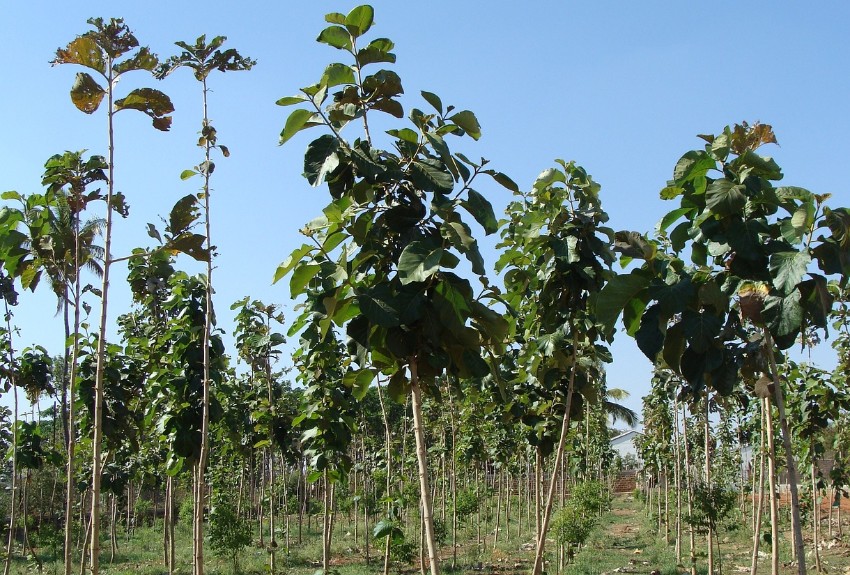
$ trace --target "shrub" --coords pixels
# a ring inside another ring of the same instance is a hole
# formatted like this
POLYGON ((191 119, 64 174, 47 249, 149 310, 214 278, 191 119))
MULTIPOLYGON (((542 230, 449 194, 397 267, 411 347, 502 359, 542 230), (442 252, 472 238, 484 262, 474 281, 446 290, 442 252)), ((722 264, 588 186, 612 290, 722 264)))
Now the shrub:
POLYGON ((251 543, 251 527, 247 520, 237 514, 233 504, 224 500, 218 500, 210 511, 209 540, 211 548, 216 555, 228 558, 232 561, 234 571, 238 573, 239 569, 238 559, 243 549, 251 543))

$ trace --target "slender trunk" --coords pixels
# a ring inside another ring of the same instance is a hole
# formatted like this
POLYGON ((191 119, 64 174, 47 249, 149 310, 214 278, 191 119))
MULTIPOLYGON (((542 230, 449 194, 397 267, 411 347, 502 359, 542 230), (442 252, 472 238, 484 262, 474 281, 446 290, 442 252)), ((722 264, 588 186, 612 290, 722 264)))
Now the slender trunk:
MULTIPOLYGON (((707 494, 711 492, 711 460, 710 455, 711 451, 710 438, 711 432, 709 418, 709 397, 706 391, 704 414, 704 462, 705 488, 707 494)), ((714 528, 709 528, 707 534, 707 551, 708 575, 713 575, 714 571, 714 528)))
POLYGON ((816 462, 814 456, 811 465, 811 475, 812 497, 813 506, 812 510, 813 530, 813 549, 816 569, 819 574, 823 572, 819 551, 819 545, 820 535, 819 531, 820 521, 820 506, 818 500, 818 490, 815 469, 816 462))
MULTIPOLYGON (((382 392, 380 378, 377 379, 377 390, 385 433, 386 482, 387 512, 388 519, 392 514, 392 503, 388 501, 390 500, 392 482, 391 475, 391 457, 392 453, 391 444, 391 436, 389 423, 382 392)), ((391 536, 387 535, 385 541, 383 571, 383 575, 389 575, 390 559, 390 550, 391 536)), ((367 537, 369 536, 367 528, 367 537)))
POLYGON ((763 402, 766 415, 766 429, 768 444, 768 468, 771 526, 771 571, 772 575, 779 575, 779 513, 777 496, 776 477, 776 453, 775 448, 772 407, 768 398, 764 398, 763 402))
POLYGON ((421 389, 419 384, 416 357, 411 357, 409 363, 411 382, 412 407, 414 423, 414 433, 416 444, 416 452, 419 471, 419 476, 422 510, 425 530, 425 534, 430 564, 431 575, 439 575, 440 570, 438 552, 434 530, 432 506, 430 495, 429 476, 427 462, 427 447, 425 441, 425 433, 422 409, 421 389))
POLYGON ((330 485, 327 470, 324 470, 324 495, 323 518, 322 543, 322 563, 323 573, 327 575, 329 571, 330 555, 330 508, 331 502, 330 485))
POLYGON ((453 399, 449 388, 447 386, 449 401, 450 401, 449 410, 451 429, 451 439, 452 443, 451 460, 451 474, 450 485, 452 501, 452 569, 455 569, 457 565, 457 530, 458 526, 457 519, 457 485, 456 481, 457 453, 456 444, 457 440, 456 433, 456 424, 454 415, 455 407, 453 399))
POLYGON ((117 554, 117 535, 116 526, 118 515, 116 497, 113 492, 110 496, 110 564, 114 563, 116 552, 117 554))
POLYGON ((673 414, 674 412, 674 427, 673 431, 674 439, 674 455, 675 459, 674 474, 674 485, 676 501, 675 522, 675 529, 676 533, 675 544, 675 554, 677 566, 682 564, 682 548, 681 544, 682 532, 682 509, 681 490, 682 486, 681 475, 681 455, 679 431, 679 422, 678 401, 674 396, 673 414))
MULTIPOLYGON (((685 411, 685 406, 683 403, 682 408, 683 430, 685 457, 685 471, 687 486, 687 503, 689 516, 693 516, 693 495, 694 497, 693 485, 694 479, 691 464, 690 450, 688 446, 688 436, 687 415, 685 411)), ((697 575, 696 562, 696 548, 695 534, 693 525, 689 523, 689 549, 690 569, 691 575, 697 575)))
MULTIPOLYGON (((205 311, 203 341, 203 390, 200 456, 197 468, 197 498, 195 502, 194 519, 195 524, 193 546, 193 555, 194 575, 204 575, 204 527, 203 523, 206 488, 205 472, 209 454, 209 426, 211 397, 210 374, 210 347, 213 311, 212 306, 212 285, 213 255, 210 216, 210 155, 212 143, 206 138, 205 148, 205 164, 207 168, 203 170, 204 213, 205 241, 208 254, 206 265, 205 311)), ((203 125, 205 129, 209 124, 207 105, 208 88, 205 77, 202 81, 203 89, 203 125)))
POLYGON ((570 423, 570 413, 577 365, 578 351, 578 337, 574 330, 572 345, 572 367, 570 375, 560 437, 549 485, 548 495, 542 519, 540 532, 538 536, 533 571, 533 575, 541 575, 543 568, 543 556, 555 493, 557 475, 557 471, 560 467, 570 423))
MULTIPOLYGON (((761 419, 762 419, 760 439, 760 454, 758 492, 758 503, 754 512, 753 527, 753 549, 750 575, 756 575, 758 567, 758 560, 764 504, 765 491, 764 486, 765 460, 765 439, 766 435, 765 424, 766 418, 765 401, 761 400, 761 419)), ((756 491, 754 488, 753 493, 755 498, 756 491)))
POLYGON ((112 240, 114 173, 113 91, 116 78, 113 77, 112 58, 108 58, 106 63, 107 79, 108 161, 107 207, 104 236, 104 260, 101 293, 101 312, 96 351, 96 362, 92 448, 92 482, 90 558, 90 570, 93 575, 99 575, 101 480, 103 457, 102 449, 103 433, 104 374, 105 374, 109 284, 112 256, 111 250, 112 240))
POLYGON ((9 381, 13 394, 12 446, 12 463, 10 493, 10 510, 9 529, 4 566, 4 575, 9 575, 12 561, 17 519, 16 514, 16 504, 18 487, 17 482, 18 421, 19 403, 15 372, 15 362, 11 323, 11 314, 8 303, 4 298, 6 326, 6 336, 8 340, 8 351, 9 381))
POLYGON ((496 512, 495 516, 496 520, 494 532, 493 549, 495 552, 499 536, 503 492, 502 485, 502 475, 500 471, 496 473, 499 481, 499 486, 497 495, 496 512))
POLYGON ((798 575, 806 575, 806 563, 800 513, 800 506, 797 481, 798 475, 792 449, 790 430, 785 410, 784 396, 776 364, 773 341, 769 331, 765 327, 764 332, 774 389, 775 400, 779 413, 780 425, 788 472, 791 501, 792 530, 794 535, 794 548, 798 575))

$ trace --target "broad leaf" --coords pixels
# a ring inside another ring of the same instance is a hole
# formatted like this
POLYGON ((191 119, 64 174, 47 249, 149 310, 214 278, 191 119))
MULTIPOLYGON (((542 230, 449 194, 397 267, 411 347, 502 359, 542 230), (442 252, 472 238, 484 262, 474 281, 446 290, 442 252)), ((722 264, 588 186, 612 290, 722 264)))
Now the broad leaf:
POLYGON ((597 321, 602 325, 604 330, 609 337, 614 331, 616 320, 629 302, 649 286, 650 278, 635 271, 629 274, 614 276, 605 286, 596 298, 595 305, 597 321))
POLYGON ((115 101, 115 110, 132 109, 140 111, 151 117, 155 128, 162 131, 168 131, 171 124, 171 117, 167 115, 173 112, 174 108, 170 98, 159 90, 148 88, 142 88, 131 91, 125 98, 115 101))
POLYGON ((399 257, 398 266, 399 281, 404 285, 414 282, 425 282, 439 270, 444 251, 442 247, 426 241, 414 241, 406 246, 399 257))
POLYGON ((346 29, 339 26, 331 26, 324 29, 320 34, 317 39, 318 42, 324 43, 339 49, 351 50, 352 46, 351 39, 349 33, 346 29))
POLYGON ((725 178, 721 178, 712 182, 708 187, 706 191, 706 206, 713 212, 723 216, 741 213, 747 201, 747 197, 744 193, 744 187, 733 182, 725 178))
POLYGON ((73 103, 77 108, 85 113, 90 114, 97 110, 105 94, 105 90, 87 73, 77 73, 75 80, 70 92, 71 99, 73 103))
POLYGON ((192 224, 196 221, 199 215, 198 202, 197 197, 193 194, 189 194, 177 201, 170 212, 168 226, 166 231, 175 236, 187 231, 192 224))
POLYGON ((339 142, 337 138, 329 134, 324 134, 309 144, 304 157, 304 176, 312 186, 319 186, 325 179, 326 175, 336 169, 339 164, 339 161, 335 153, 339 146, 339 142))
POLYGON ((467 110, 463 110, 447 118, 450 121, 456 124, 475 140, 478 140, 481 136, 481 127, 476 117, 473 112, 467 110))
POLYGON ((296 109, 290 114, 280 135, 279 144, 282 145, 303 129, 319 124, 314 119, 314 113, 304 109, 296 109))
POLYGON ((421 91, 422 96, 441 116, 443 113, 443 105, 441 99, 435 94, 431 92, 425 91, 421 91))
POLYGON ((57 50, 56 57, 53 63, 58 64, 78 64, 93 69, 103 75, 106 75, 106 64, 103 56, 103 52, 94 39, 86 36, 81 36, 70 42, 65 49, 61 49, 57 50))
POLYGON ((327 88, 333 87, 344 84, 353 84, 355 81, 354 73, 351 67, 338 63, 333 63, 327 66, 320 81, 320 86, 327 88))
POLYGON ((775 288, 785 295, 790 294, 797 286, 801 281, 811 261, 811 257, 807 252, 787 251, 772 254, 770 258, 770 270, 773 277, 773 284, 775 288))
POLYGON ((416 186, 425 191, 439 192, 446 193, 452 191, 454 184, 454 180, 451 174, 436 167, 422 161, 413 161, 410 167, 410 179, 416 186))
POLYGON ((205 247, 206 237, 202 235, 186 232, 174 238, 168 242, 166 247, 172 251, 186 254, 198 261, 204 262, 208 262, 210 257, 209 251, 205 247))
POLYGON ((468 199, 461 204, 484 229, 486 234, 495 233, 498 229, 498 225, 492 205, 484 196, 474 190, 468 189, 468 199))
POLYGON ((290 280, 290 293, 292 297, 299 295, 303 292, 306 285, 317 275, 321 268, 321 264, 303 263, 296 267, 290 280))
POLYGON ((366 33, 372 26, 374 18, 374 11, 371 5, 360 5, 351 10, 345 19, 345 25, 348 31, 356 38, 366 33))

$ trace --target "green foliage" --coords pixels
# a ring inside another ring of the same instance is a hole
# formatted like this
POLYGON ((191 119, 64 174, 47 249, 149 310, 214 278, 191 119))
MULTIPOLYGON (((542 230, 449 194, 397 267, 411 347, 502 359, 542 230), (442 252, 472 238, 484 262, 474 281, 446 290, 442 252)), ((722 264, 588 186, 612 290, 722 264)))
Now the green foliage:
POLYGON ((437 96, 424 91, 425 102, 437 109, 433 112, 411 109, 408 126, 386 130, 391 149, 379 149, 376 135, 369 131, 369 115, 379 113, 402 119, 402 82, 396 73, 383 69, 367 75, 366 70, 377 63, 394 63, 393 42, 382 37, 362 46, 362 36, 371 26, 372 9, 361 5, 345 16, 334 13, 326 18, 333 24, 320 33, 318 40, 350 55, 351 64, 331 62, 316 84, 302 88, 300 95, 279 99, 280 106, 300 105, 286 119, 279 141, 284 144, 301 131, 321 124, 327 132, 308 145, 303 173, 311 185, 327 184, 332 199, 321 215, 301 231, 309 240, 278 267, 275 281, 291 273, 290 290, 293 297, 305 296, 304 313, 289 333, 296 333, 309 322, 318 325, 304 339, 310 350, 321 344, 333 326, 345 327, 349 339, 348 352, 356 358, 357 369, 372 368, 394 376, 389 388, 391 397, 404 398, 410 386, 403 366, 413 366, 424 381, 447 370, 460 376, 484 376, 490 371, 481 356, 483 345, 501 346, 506 329, 503 318, 475 296, 471 284, 454 272, 464 256, 484 283, 483 301, 497 293, 483 279, 484 269, 479 247, 461 213, 466 212, 490 233, 495 222, 491 204, 472 187, 482 173, 504 184, 510 179, 485 167, 486 160, 477 163, 449 150, 449 137, 479 136, 480 128, 472 113, 445 107, 437 96), (341 133, 353 121, 363 122, 364 137, 349 142, 341 133))
POLYGON ((475 487, 468 487, 463 489, 458 489, 456 496, 455 512, 459 521, 464 522, 479 510, 479 500, 475 487))
POLYGON ((686 521, 699 532, 704 533, 710 530, 717 535, 718 527, 736 506, 738 495, 734 490, 722 485, 714 484, 709 487, 702 483, 696 482, 693 487, 693 513, 686 517, 686 521))
POLYGON ((251 525, 245 518, 238 514, 231 499, 219 496, 210 510, 208 535, 211 548, 217 555, 229 558, 232 562, 234 572, 239 572, 239 566, 238 559, 243 550, 251 543, 252 535, 251 525))
POLYGON ((558 543, 570 546, 580 546, 584 544, 592 531, 596 523, 596 518, 594 514, 589 514, 579 506, 567 505, 558 510, 553 517, 551 531, 558 543))

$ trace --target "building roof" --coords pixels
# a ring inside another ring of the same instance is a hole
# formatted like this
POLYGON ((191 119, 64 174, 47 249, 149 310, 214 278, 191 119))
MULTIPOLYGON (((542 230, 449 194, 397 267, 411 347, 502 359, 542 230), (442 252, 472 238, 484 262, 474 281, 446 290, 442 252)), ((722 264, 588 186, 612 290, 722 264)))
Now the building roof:
POLYGON ((611 445, 616 445, 628 441, 633 440, 635 436, 643 435, 640 431, 630 430, 616 436, 610 440, 611 445))

